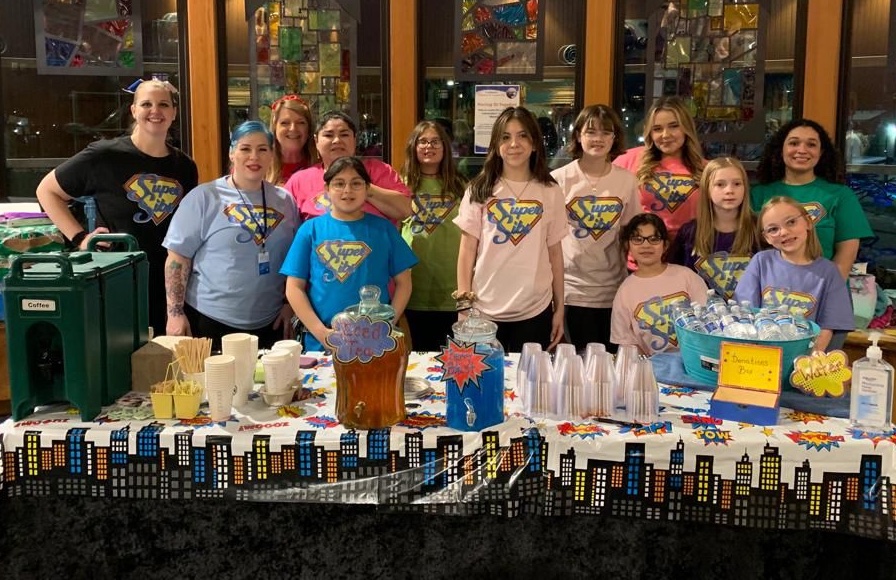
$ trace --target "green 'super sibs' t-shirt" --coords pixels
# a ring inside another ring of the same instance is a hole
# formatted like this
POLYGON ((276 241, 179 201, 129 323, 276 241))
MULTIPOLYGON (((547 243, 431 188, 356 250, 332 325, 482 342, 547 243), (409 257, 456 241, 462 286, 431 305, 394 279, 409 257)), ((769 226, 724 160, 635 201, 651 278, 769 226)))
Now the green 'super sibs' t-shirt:
POLYGON ((461 235, 460 229, 451 221, 457 216, 461 198, 442 194, 442 184, 440 179, 424 177, 412 200, 412 215, 403 223, 402 236, 411 247, 420 261, 412 270, 412 293, 406 309, 426 311, 455 311, 457 302, 450 295, 457 287, 456 277, 458 252, 461 235))
POLYGON ((820 177, 809 183, 801 185, 790 185, 780 181, 769 184, 756 185, 751 188, 751 207, 758 213, 766 201, 776 196, 788 196, 802 204, 813 219, 824 257, 832 260, 836 244, 842 241, 872 237, 873 233, 867 218, 854 192, 845 185, 831 183, 820 177))

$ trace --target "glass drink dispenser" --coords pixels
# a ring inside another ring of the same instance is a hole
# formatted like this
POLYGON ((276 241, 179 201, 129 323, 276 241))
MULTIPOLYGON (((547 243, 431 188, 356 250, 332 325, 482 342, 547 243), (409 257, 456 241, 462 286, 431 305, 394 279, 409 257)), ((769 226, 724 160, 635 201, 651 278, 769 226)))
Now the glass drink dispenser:
POLYGON ((438 358, 443 363, 443 379, 446 383, 447 407, 447 426, 464 431, 478 431, 504 421, 504 349, 496 337, 497 324, 480 316, 479 310, 473 309, 465 320, 455 323, 452 327, 454 337, 438 358))
POLYGON ((337 385, 337 419, 347 427, 368 429, 392 426, 405 418, 404 383, 408 360, 408 355, 404 334, 390 323, 396 314, 392 306, 379 302, 380 290, 375 286, 363 286, 360 291, 360 303, 350 307, 333 318, 331 325, 333 329, 327 340, 333 352, 333 362, 337 385))

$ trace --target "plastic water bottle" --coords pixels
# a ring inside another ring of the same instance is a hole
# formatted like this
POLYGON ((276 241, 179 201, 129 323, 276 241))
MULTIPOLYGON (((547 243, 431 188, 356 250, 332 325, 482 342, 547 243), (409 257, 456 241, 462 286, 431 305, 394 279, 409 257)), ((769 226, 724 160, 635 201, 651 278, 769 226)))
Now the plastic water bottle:
POLYGON ((735 304, 731 306, 731 312, 739 324, 740 333, 744 338, 753 339, 758 338, 758 334, 754 324, 754 317, 752 311, 749 309, 745 309, 739 305, 735 304))
POLYGON ((689 305, 676 303, 673 307, 672 314, 675 327, 685 328, 697 332, 706 332, 703 323, 698 319, 689 305))
POLYGON ((728 313, 719 317, 720 323, 722 327, 722 335, 733 338, 748 338, 743 329, 742 325, 733 314, 728 313))
POLYGON ((811 326, 804 316, 800 314, 793 314, 794 324, 797 330, 797 338, 804 338, 812 335, 811 326))
POLYGON ((707 312, 704 306, 696 302, 691 301, 690 306, 694 313, 697 318, 701 320, 703 319, 707 312))
POLYGON ((759 339, 765 341, 775 341, 784 340, 784 335, 772 316, 767 313, 760 313, 755 322, 755 327, 757 331, 759 339))
POLYGON ((724 300, 716 294, 714 290, 710 289, 707 292, 706 311, 712 312, 720 317, 728 313, 728 309, 724 300))
POLYGON ((795 323, 794 317, 788 312, 781 312, 775 315, 774 320, 778 325, 783 335, 785 340, 791 340, 800 338, 800 332, 795 323))
POLYGON ((721 335, 723 331, 720 319, 720 317, 711 312, 706 312, 702 319, 704 327, 707 333, 711 335, 721 335))

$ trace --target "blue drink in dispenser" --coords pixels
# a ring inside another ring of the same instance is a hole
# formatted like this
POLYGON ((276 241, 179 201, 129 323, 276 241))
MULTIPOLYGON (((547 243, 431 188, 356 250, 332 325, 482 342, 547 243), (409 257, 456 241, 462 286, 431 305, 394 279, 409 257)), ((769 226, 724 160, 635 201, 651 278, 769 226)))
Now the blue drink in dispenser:
POLYGON ((473 309, 465 320, 452 325, 454 340, 449 339, 448 345, 437 358, 443 364, 442 380, 446 383, 447 426, 462 431, 478 431, 504 421, 504 349, 496 337, 497 325, 481 316, 478 310, 473 309))

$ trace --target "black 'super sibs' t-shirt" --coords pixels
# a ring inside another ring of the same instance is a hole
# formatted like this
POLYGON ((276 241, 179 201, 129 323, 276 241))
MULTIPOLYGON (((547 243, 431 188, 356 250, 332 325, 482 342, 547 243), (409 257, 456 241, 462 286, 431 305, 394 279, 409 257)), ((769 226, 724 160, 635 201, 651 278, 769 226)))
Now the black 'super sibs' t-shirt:
POLYGON ((71 197, 91 196, 97 201, 97 226, 106 227, 110 232, 131 234, 137 239, 140 250, 146 252, 149 263, 149 319, 156 335, 165 334, 166 308, 164 281, 164 268, 167 252, 162 245, 172 216, 183 196, 198 185, 198 170, 193 160, 180 150, 171 147, 166 157, 155 157, 146 155, 135 147, 129 136, 123 137, 95 142, 56 168, 55 175, 62 189, 71 197))

